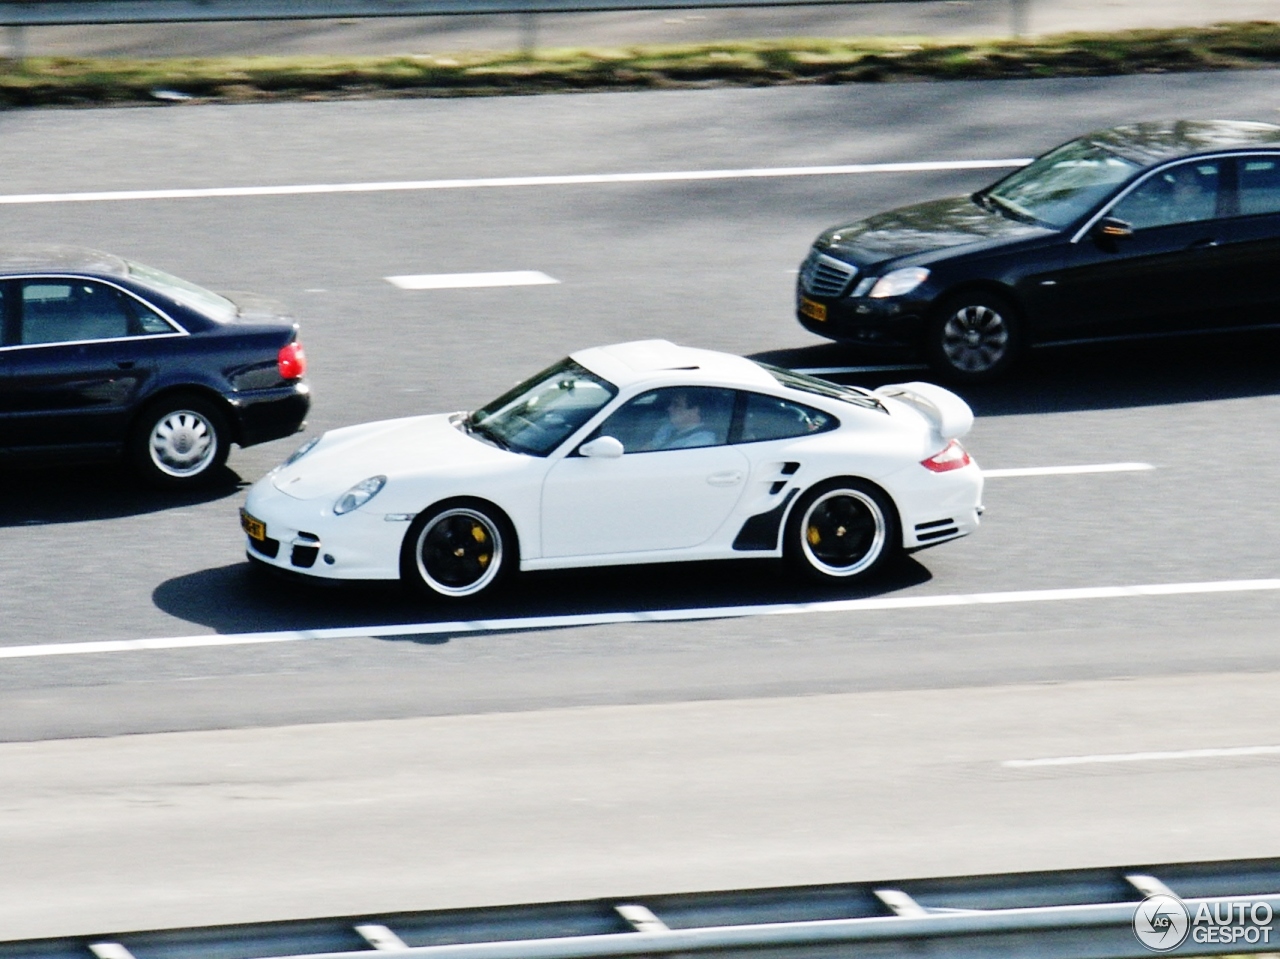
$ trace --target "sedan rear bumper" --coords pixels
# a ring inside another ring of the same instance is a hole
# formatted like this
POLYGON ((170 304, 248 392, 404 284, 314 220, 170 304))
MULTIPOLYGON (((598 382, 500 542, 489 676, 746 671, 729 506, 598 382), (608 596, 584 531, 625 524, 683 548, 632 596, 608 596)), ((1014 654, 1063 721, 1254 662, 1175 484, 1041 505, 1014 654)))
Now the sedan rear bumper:
POLYGON ((236 414, 237 440, 240 446, 246 447, 292 435, 303 428, 310 404, 310 387, 304 380, 297 380, 282 386, 269 389, 238 392, 228 398, 236 414))

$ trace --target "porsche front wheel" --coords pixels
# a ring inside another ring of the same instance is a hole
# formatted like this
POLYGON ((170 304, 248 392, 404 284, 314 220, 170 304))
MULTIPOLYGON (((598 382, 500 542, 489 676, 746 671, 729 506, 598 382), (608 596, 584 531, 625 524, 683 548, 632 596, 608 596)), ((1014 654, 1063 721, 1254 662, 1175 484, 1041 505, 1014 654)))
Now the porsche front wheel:
POLYGON ((419 516, 411 526, 402 547, 401 574, 406 584, 421 595, 444 600, 465 600, 489 593, 504 580, 517 561, 516 537, 508 519, 491 505, 474 501, 457 501, 435 507, 419 516))
POLYGON ((847 583, 867 577, 878 570, 896 554, 901 543, 896 511, 884 492, 868 482, 850 478, 834 480, 816 486, 803 496, 792 511, 787 524, 785 554, 791 566, 809 579, 827 583, 847 583))

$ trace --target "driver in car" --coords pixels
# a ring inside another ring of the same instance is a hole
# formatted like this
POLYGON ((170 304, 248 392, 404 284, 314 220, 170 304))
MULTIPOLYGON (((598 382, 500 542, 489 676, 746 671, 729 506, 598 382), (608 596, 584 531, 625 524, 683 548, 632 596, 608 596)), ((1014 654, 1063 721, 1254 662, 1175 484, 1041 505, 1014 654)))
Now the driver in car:
POLYGON ((659 426, 646 450, 662 450, 701 447, 715 445, 715 432, 703 422, 700 407, 696 398, 689 391, 677 390, 672 393, 667 403, 667 420, 659 426))

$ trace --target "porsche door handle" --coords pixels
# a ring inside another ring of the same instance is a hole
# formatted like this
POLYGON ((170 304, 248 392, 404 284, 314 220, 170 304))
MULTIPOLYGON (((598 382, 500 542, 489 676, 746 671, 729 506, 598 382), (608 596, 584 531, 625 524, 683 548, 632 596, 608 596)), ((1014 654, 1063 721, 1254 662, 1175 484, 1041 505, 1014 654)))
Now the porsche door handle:
POLYGON ((739 484, 744 479, 744 472, 740 470, 727 471, 710 474, 707 478, 707 484, 719 487, 729 487, 739 484))

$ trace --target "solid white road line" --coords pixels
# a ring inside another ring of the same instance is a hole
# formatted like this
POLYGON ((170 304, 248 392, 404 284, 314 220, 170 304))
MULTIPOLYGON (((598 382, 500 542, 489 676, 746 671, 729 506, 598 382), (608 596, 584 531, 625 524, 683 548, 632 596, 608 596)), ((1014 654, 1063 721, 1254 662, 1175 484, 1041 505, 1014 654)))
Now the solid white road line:
POLYGON ((1057 475, 1084 474, 1141 471, 1146 471, 1156 469, 1152 464, 1136 462, 1123 462, 1121 463, 1039 467, 983 470, 983 477, 990 478, 1023 477, 1057 475))
POLYGON ((389 276, 384 279, 403 290, 415 290, 495 287, 558 284, 560 281, 539 271, 511 271, 507 272, 493 272, 389 276))
POLYGON ((98 641, 0 647, 0 659, 277 643, 321 639, 369 638, 471 633, 560 628, 646 622, 674 622, 833 612, 862 612, 887 610, 1171 596, 1280 590, 1280 579, 1250 580, 1075 588, 924 596, 905 596, 783 604, 557 615, 500 619, 317 629, 313 630, 98 641))
POLYGON ((1021 768, 1109 763, 1138 762, 1208 758, 1223 758, 1266 755, 1280 755, 1280 746, 1261 746, 1192 749, 1177 751, 1158 751, 1121 754, 1106 754, 1021 760, 1005 760, 1000 765, 1012 768, 1021 768))
POLYGON ((607 174, 558 175, 354 183, 110 191, 0 195, 0 204, 23 204, 240 197, 490 188, 639 183, 884 173, 974 170, 1019 167, 1031 162, 1029 158, 989 160, 897 162, 822 166, 607 174))

